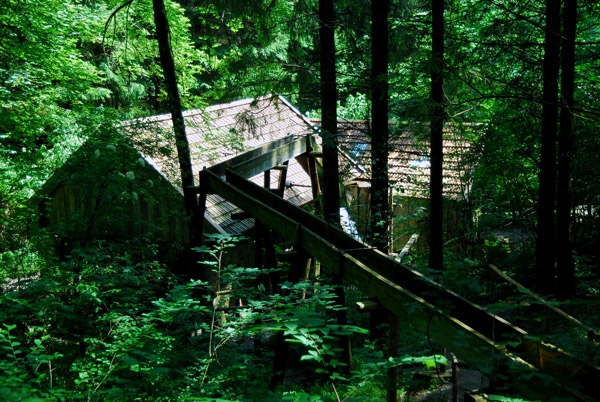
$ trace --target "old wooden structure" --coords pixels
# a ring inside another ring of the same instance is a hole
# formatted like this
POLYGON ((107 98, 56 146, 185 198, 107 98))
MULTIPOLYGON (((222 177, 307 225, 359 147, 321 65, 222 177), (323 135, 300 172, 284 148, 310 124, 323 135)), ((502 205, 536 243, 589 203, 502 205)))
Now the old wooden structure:
POLYGON ((330 271, 379 301, 385 308, 424 333, 474 367, 491 367, 505 376, 505 382, 512 385, 514 392, 536 390, 542 399, 560 397, 569 400, 593 401, 600 399, 600 389, 596 386, 600 378, 600 368, 577 358, 553 346, 529 337, 526 332, 458 295, 394 259, 344 233, 341 229, 282 199, 279 195, 248 180, 258 171, 274 168, 284 160, 301 152, 310 154, 310 142, 298 140, 258 155, 240 156, 237 161, 228 162, 213 169, 206 169, 200 172, 200 208, 209 195, 218 194, 244 210, 257 222, 278 233, 297 250, 301 250, 317 259, 330 271))
MULTIPOLYGON (((388 196, 392 215, 389 219, 390 251, 398 253, 414 233, 421 234, 414 248, 424 252, 428 243, 424 222, 425 212, 429 205, 429 128, 427 124, 416 122, 389 122, 390 139, 389 144, 388 167, 390 187, 388 196)), ((369 122, 363 121, 344 120, 339 122, 338 136, 340 152, 339 164, 344 182, 345 198, 351 216, 355 221, 362 238, 367 238, 370 217, 371 177, 371 151, 369 122)), ((464 205, 468 202, 469 182, 469 171, 473 165, 471 159, 471 145, 468 140, 468 132, 482 129, 482 125, 464 124, 462 125, 447 125, 444 129, 444 161, 443 168, 444 200, 444 230, 447 240, 462 236, 465 226, 470 224, 471 217, 464 205)))
MULTIPOLYGON (((120 134, 101 140, 89 140, 49 179, 29 202, 40 211, 40 226, 53 230, 62 253, 95 239, 120 241, 143 237, 149 237, 176 253, 187 248, 190 240, 188 221, 183 208, 182 191, 170 115, 160 115, 121 123, 120 134)), ((196 174, 205 167, 224 166, 236 160, 235 156, 251 150, 259 154, 314 133, 313 124, 282 96, 243 100, 184 112, 187 134, 191 150, 193 169, 196 174)), ((286 159, 271 173, 261 170, 251 179, 262 185, 266 179, 271 187, 286 188, 284 198, 297 205, 309 204, 313 199, 308 159, 300 155, 286 159)), ((243 234, 253 229, 253 220, 236 218, 239 208, 217 195, 212 195, 207 198, 203 227, 204 233, 243 234)), ((252 244, 238 252, 252 262, 252 244)))
MULTIPOLYGON (((197 150, 195 166, 199 179, 197 189, 199 204, 205 218, 202 228, 205 232, 233 233, 256 227, 264 227, 276 233, 296 250, 317 259, 327 270, 374 298, 388 310, 424 333, 474 367, 491 367, 507 376, 516 391, 535 389, 541 394, 587 401, 600 400, 600 369, 550 345, 530 338, 526 332, 456 294, 405 265, 346 234, 337 226, 329 224, 297 205, 315 198, 319 194, 318 177, 319 152, 311 124, 282 98, 268 98, 256 103, 250 101, 233 104, 240 109, 229 116, 224 107, 209 109, 213 119, 226 119, 225 129, 207 129, 206 116, 195 123, 188 119, 188 129, 199 128, 196 142, 200 145, 216 131, 224 138, 247 138, 249 145, 234 143, 230 154, 217 158, 221 151, 213 148, 214 158, 207 157, 211 150, 197 150), (265 127, 275 127, 279 124, 278 134, 267 141, 251 144, 265 127), (262 111, 273 111, 272 116, 278 116, 261 126, 256 119, 262 111), (294 181, 292 170, 294 163, 298 166, 302 181, 294 181)), ((146 141, 119 143, 87 143, 47 184, 31 203, 42 211, 49 224, 61 229, 68 241, 85 241, 86 237, 156 233, 167 242, 186 244, 186 220, 172 160, 165 153, 147 154, 146 141), (87 171, 87 181, 78 175, 87 171), (82 219, 85 225, 78 225, 76 219, 82 219)), ((143 140, 150 127, 168 128, 168 116, 126 123, 127 130, 135 129, 143 140)), ((159 148, 169 148, 172 144, 166 134, 159 136, 148 136, 147 140, 156 141, 159 148)))

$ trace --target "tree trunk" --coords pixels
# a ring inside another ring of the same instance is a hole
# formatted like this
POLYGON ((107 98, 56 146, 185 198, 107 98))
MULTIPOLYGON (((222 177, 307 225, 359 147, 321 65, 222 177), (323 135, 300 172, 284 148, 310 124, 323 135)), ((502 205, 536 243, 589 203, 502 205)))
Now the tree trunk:
POLYGON ((388 26, 389 0, 372 0, 372 112, 371 153, 372 158, 371 171, 371 189, 372 193, 371 204, 371 221, 372 244, 383 252, 388 252, 388 231, 390 215, 389 210, 388 189, 389 185, 388 172, 388 77, 388 26))
POLYGON ((554 290, 555 256, 555 232, 554 207, 556 196, 556 153, 558 106, 558 84, 559 66, 557 62, 560 56, 560 0, 546 0, 546 27, 544 49, 543 74, 543 96, 541 138, 541 156, 539 178, 538 220, 537 231, 536 254, 536 290, 543 295, 553 294, 554 290))
POLYGON ((576 289, 571 240, 571 217, 572 203, 571 188, 573 161, 573 115, 572 110, 574 102, 575 43, 577 14, 577 0, 569 0, 564 2, 563 13, 563 23, 561 65, 561 95, 559 145, 558 186, 557 195, 557 248, 557 287, 558 295, 563 299, 575 295, 576 289))
POLYGON ((431 102, 430 153, 430 217, 429 242, 430 246, 429 267, 435 270, 442 270, 443 266, 443 184, 442 180, 443 166, 443 134, 444 116, 443 93, 444 58, 444 0, 433 0, 432 7, 432 51, 431 74, 431 102))
MULTIPOLYGON (((336 78, 335 31, 335 23, 334 0, 319 0, 319 28, 320 50, 321 98, 322 120, 323 177, 324 215, 328 222, 335 225, 340 225, 339 169, 337 129, 337 101, 336 78)), ((345 373, 349 373, 352 367, 352 356, 349 336, 340 336, 340 346, 342 350, 341 361, 347 365, 343 369, 345 373)), ((334 276, 333 280, 339 287, 336 293, 338 303, 345 307, 345 290, 340 276, 334 276)), ((345 308, 338 313, 337 318, 338 325, 347 325, 347 314, 345 308)))
POLYGON ((179 166, 181 171, 181 178, 184 195, 186 212, 190 223, 190 236, 192 245, 194 245, 201 239, 197 239, 194 235, 196 231, 196 219, 202 219, 196 216, 197 210, 197 203, 195 194, 190 188, 194 183, 193 173, 189 147, 187 138, 178 88, 176 79, 174 62, 169 39, 169 27, 163 0, 153 0, 154 17, 159 48, 161 67, 162 67, 169 101, 169 107, 171 115, 178 157, 179 166))
POLYGON ((323 176, 324 216, 328 222, 339 225, 339 209, 340 205, 339 192, 339 173, 337 129, 337 106, 336 73, 335 40, 334 36, 335 28, 334 0, 319 0, 320 65, 321 83, 322 134, 323 144, 323 176))

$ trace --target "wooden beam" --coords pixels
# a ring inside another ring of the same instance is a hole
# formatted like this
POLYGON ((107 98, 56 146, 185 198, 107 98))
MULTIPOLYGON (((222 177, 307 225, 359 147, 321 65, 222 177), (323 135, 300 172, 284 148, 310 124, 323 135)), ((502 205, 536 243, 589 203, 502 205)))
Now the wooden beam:
POLYGON ((242 177, 247 179, 267 170, 278 166, 287 161, 306 152, 307 152, 307 142, 305 137, 301 137, 276 148, 270 150, 252 158, 247 158, 232 166, 230 168, 242 177))
POLYGON ((521 291, 538 302, 543 306, 564 319, 574 325, 584 329, 587 333, 592 335, 595 338, 600 338, 600 332, 593 328, 586 325, 574 317, 573 317, 561 309, 551 304, 541 297, 507 275, 494 265, 491 264, 487 267, 494 273, 517 288, 521 291))
POLYGON ((366 313, 374 311, 385 311, 385 309, 378 301, 374 299, 375 300, 368 300, 360 301, 356 302, 357 309, 359 313, 366 313))
MULTIPOLYGON (((299 232, 299 224, 289 219, 279 212, 274 210, 260 201, 244 193, 230 184, 222 180, 216 175, 208 170, 201 171, 201 182, 205 183, 210 189, 240 208, 249 213, 252 217, 279 232, 289 241, 295 243, 299 232)), ((265 191, 266 194, 271 194, 276 197, 272 193, 265 191)))
POLYGON ((252 159, 286 145, 292 142, 304 139, 304 137, 299 137, 291 135, 281 139, 273 141, 236 156, 228 160, 207 168, 215 174, 222 177, 224 176, 226 170, 243 162, 252 159))

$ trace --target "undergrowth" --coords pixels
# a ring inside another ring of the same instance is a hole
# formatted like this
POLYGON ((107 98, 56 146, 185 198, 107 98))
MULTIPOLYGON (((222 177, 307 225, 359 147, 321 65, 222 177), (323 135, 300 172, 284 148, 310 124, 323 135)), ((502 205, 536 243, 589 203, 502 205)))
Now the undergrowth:
MULTIPOLYGON (((386 368, 395 365, 426 367, 440 362, 427 347, 423 337, 417 342, 409 341, 401 358, 389 360, 361 325, 338 325, 335 312, 347 308, 338 305, 334 286, 322 277, 294 283, 285 281, 287 267, 275 268, 283 280, 270 292, 263 282, 273 270, 222 265, 222 255, 236 239, 227 238, 211 242, 214 246, 199 250, 198 258, 205 255, 204 263, 211 261, 218 283, 181 279, 159 262, 156 249, 144 241, 144 253, 130 254, 129 250, 139 250, 141 245, 98 243, 86 248, 73 250, 66 260, 61 262, 46 259, 34 269, 37 260, 33 248, 25 261, 28 275, 33 275, 34 279, 18 286, 5 280, 0 304, 0 401, 99 401, 250 400, 337 401, 380 400, 385 394, 384 376, 386 368), (269 390, 278 333, 289 346, 285 382, 269 390), (350 336, 354 346, 354 365, 350 371, 340 359, 340 337, 350 336)), ((15 271, 3 270, 4 277, 11 278, 15 271)), ((410 380, 406 377, 399 386, 408 388, 410 380)))

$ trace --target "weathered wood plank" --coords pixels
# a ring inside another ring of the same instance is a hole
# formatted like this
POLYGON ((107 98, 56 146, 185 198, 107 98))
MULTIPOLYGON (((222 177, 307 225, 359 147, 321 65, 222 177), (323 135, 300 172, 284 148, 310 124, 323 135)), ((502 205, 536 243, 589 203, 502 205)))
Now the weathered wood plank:
POLYGON ((218 194, 240 208, 246 211, 257 220, 280 232, 288 240, 295 243, 299 232, 299 224, 287 218, 279 212, 273 209, 256 199, 247 195, 227 182, 222 181, 219 177, 210 171, 206 170, 201 173, 201 181, 204 181, 210 190, 218 194))
POLYGON ((267 170, 280 165, 299 155, 303 154, 307 152, 307 141, 306 137, 302 137, 250 159, 245 160, 231 167, 237 174, 244 178, 249 178, 267 170))
POLYGON ((284 138, 270 142, 262 146, 258 147, 215 165, 207 168, 212 172, 218 176, 224 177, 226 170, 241 163, 255 158, 261 155, 265 154, 292 142, 305 138, 305 137, 299 138, 291 135, 284 138))
POLYGON ((57 188, 53 196, 52 205, 52 209, 56 212, 57 221, 56 223, 60 224, 64 224, 66 219, 65 202, 64 185, 57 188))

